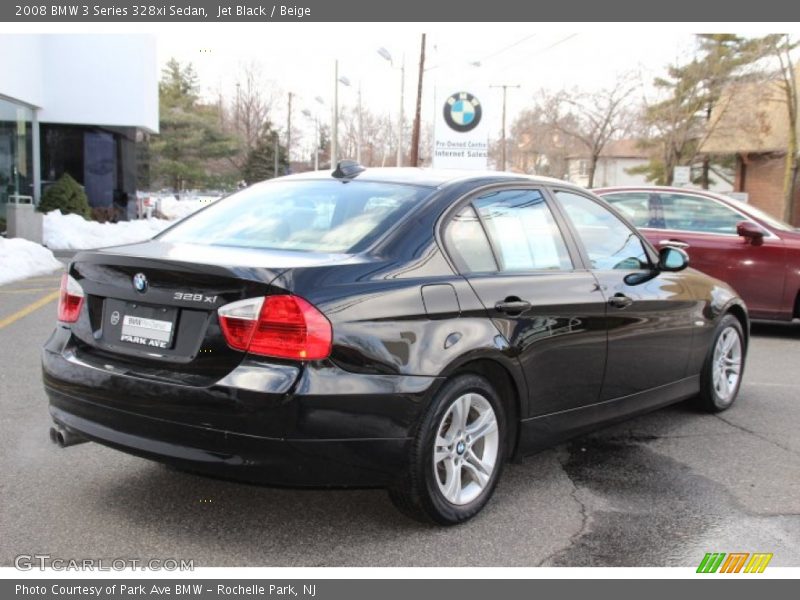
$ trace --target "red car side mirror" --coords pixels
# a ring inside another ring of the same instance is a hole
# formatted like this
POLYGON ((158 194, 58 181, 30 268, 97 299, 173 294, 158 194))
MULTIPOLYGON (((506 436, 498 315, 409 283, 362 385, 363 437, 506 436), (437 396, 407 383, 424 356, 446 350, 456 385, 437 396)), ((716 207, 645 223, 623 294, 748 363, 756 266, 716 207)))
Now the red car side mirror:
POLYGON ((765 233, 763 229, 756 224, 750 221, 742 221, 737 224, 736 230, 738 235, 744 238, 752 245, 757 246, 762 244, 765 233))

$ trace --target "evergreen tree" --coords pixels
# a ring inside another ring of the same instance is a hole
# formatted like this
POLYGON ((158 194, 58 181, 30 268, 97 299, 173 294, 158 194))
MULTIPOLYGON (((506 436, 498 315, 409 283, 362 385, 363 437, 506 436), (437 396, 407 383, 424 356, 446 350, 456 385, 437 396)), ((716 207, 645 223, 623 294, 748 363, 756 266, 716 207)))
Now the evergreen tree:
POLYGON ((657 149, 656 156, 649 164, 632 169, 628 172, 646 174, 649 180, 661 184, 671 185, 674 166, 693 165, 700 157, 702 165, 698 182, 706 189, 709 185, 710 157, 700 155, 700 147, 711 131, 712 125, 710 119, 713 109, 719 102, 725 88, 740 75, 742 67, 759 59, 753 42, 732 34, 699 34, 697 38, 697 55, 686 64, 669 66, 665 77, 655 77, 654 86, 661 94, 661 100, 648 106, 644 117, 651 134, 645 146, 657 149))
MULTIPOLYGON (((278 137, 278 133, 272 127, 268 121, 263 127, 254 148, 248 152, 242 174, 243 178, 248 185, 275 177, 275 142, 278 137)), ((287 173, 288 167, 286 148, 278 144, 278 176, 287 173)))
POLYGON ((177 190, 203 185, 207 181, 206 162, 226 156, 235 150, 235 145, 231 139, 222 133, 219 124, 218 106, 201 104, 199 97, 197 76, 191 64, 183 65, 171 58, 162 72, 162 76, 159 86, 160 134, 152 137, 149 148, 152 158, 151 176, 177 190))

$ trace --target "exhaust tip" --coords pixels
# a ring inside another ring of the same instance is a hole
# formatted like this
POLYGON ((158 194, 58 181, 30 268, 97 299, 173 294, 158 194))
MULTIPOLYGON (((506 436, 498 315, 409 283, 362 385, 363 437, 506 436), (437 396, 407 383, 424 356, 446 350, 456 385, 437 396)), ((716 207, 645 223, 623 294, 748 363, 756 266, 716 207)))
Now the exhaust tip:
MULTIPOLYGON (((56 427, 51 427, 49 430, 49 435, 51 442, 60 446, 61 444, 59 440, 59 433, 56 427)), ((63 437, 62 440, 63 442, 63 437)))
POLYGON ((89 440, 56 424, 49 429, 49 436, 52 442, 63 448, 82 443, 88 442, 89 440))

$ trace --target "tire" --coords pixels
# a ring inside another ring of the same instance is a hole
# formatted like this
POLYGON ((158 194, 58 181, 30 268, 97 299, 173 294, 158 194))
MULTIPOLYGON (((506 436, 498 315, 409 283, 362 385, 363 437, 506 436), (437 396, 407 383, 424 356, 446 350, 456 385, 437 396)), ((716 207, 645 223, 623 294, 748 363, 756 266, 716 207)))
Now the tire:
POLYGON ((736 317, 727 313, 720 321, 715 332, 714 337, 702 370, 700 381, 701 388, 695 402, 698 408, 711 413, 721 412, 730 408, 736 399, 740 387, 745 364, 745 344, 743 330, 740 322, 736 317))
POLYGON ((405 471, 400 479, 389 491, 390 499, 400 511, 417 520, 442 525, 453 525, 467 521, 481 511, 492 496, 501 473, 506 454, 507 423, 503 404, 495 390, 485 378, 472 374, 461 374, 447 381, 437 393, 418 426, 412 443, 405 471))

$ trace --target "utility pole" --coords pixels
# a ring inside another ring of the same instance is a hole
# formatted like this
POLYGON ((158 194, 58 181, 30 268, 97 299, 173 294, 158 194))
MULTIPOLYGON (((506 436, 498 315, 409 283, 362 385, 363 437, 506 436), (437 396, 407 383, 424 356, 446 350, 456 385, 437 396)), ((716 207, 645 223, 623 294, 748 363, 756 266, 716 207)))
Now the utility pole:
POLYGON ((356 160, 361 165, 363 136, 363 117, 362 100, 361 83, 359 80, 358 91, 358 129, 357 136, 358 134, 356 160))
POLYGON ((400 103, 398 121, 398 137, 397 160, 397 166, 402 168, 403 160, 403 131, 404 109, 404 97, 405 63, 405 56, 403 53, 403 57, 401 67, 400 94, 400 103))
POLYGON ((415 113, 412 132, 410 166, 414 167, 419 167, 419 155, 421 107, 423 84, 426 42, 426 34, 422 32, 421 39, 421 44, 416 102, 415 113))
POLYGON ((339 84, 338 63, 338 59, 336 59, 334 67, 334 97, 332 121, 331 134, 331 169, 335 169, 338 161, 338 106, 338 90, 339 84))
POLYGON ((501 146, 501 171, 506 171, 506 155, 507 151, 506 144, 506 111, 507 89, 510 88, 520 88, 520 85, 504 84, 499 85, 492 85, 491 88, 502 88, 503 92, 502 115, 501 146))
POLYGON ((291 142, 292 120, 292 102, 293 94, 290 90, 288 93, 288 106, 287 129, 286 141, 287 155, 287 162, 291 165, 291 142))
POLYGON ((274 178, 279 176, 278 172, 279 168, 279 136, 277 131, 274 131, 273 135, 274 137, 274 178))
POLYGON ((240 109, 241 101, 240 88, 240 84, 238 81, 236 84, 236 101, 235 105, 234 126, 234 131, 238 132, 240 124, 240 109))

